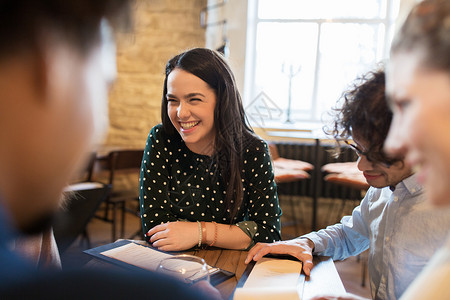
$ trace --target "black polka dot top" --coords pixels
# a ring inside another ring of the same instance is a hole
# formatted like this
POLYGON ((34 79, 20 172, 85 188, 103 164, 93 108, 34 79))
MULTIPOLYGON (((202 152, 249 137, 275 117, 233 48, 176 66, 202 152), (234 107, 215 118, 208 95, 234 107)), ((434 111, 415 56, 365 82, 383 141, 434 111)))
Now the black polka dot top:
POLYGON ((267 145, 264 141, 260 140, 245 148, 242 176, 244 198, 241 206, 233 221, 230 220, 230 212, 225 203, 226 190, 220 172, 208 156, 197 154, 189 150, 178 133, 168 136, 160 123, 150 131, 145 148, 140 175, 140 207, 142 223, 144 233, 159 224, 178 220, 215 222, 226 224, 234 224, 246 233, 252 240, 250 247, 257 242, 273 242, 281 239, 280 222, 281 211, 279 204, 272 166, 267 145))

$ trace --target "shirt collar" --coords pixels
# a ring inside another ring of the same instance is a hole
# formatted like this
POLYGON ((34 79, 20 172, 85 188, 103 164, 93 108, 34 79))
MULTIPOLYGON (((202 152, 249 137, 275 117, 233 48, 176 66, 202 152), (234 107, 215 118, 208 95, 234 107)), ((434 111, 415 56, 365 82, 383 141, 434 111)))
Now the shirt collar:
POLYGON ((409 194, 414 195, 422 192, 423 191, 423 187, 422 185, 418 183, 416 174, 412 174, 412 175, 406 178, 399 183, 395 186, 395 191, 408 190, 409 194))

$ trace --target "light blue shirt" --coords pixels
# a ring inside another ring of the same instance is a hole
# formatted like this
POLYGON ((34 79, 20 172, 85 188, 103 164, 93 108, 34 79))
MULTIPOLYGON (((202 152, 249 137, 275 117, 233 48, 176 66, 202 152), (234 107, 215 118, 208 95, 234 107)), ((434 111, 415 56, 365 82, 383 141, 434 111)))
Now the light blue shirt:
POLYGON ((416 182, 416 176, 412 175, 398 184, 393 192, 389 187, 383 188, 370 188, 359 206, 354 209, 352 215, 343 217, 340 223, 303 236, 313 241, 315 245, 314 254, 326 256, 330 256, 335 260, 341 260, 358 254, 369 249, 369 259, 368 266, 371 291, 373 299, 398 299, 426 264, 438 248, 444 244, 450 225, 450 209, 435 209, 425 199, 422 187, 416 182))
POLYGON ((432 258, 424 269, 408 288, 402 296, 400 300, 420 300, 425 299, 442 300, 446 300, 450 299, 450 235, 446 245, 439 250, 432 258))

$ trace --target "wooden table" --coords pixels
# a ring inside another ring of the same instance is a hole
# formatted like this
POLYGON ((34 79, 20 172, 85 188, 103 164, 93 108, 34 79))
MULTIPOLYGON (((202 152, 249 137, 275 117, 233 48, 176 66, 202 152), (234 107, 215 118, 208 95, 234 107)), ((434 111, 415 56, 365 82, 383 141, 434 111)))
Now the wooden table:
MULTIPOLYGON (((233 292, 239 280, 247 267, 244 262, 248 252, 246 251, 217 249, 213 249, 189 251, 182 253, 195 255, 204 258, 207 264, 232 272, 235 276, 215 286, 220 292, 224 299, 229 299, 233 292)), ((302 272, 300 280, 304 281, 302 300, 306 300, 316 295, 332 294, 331 295, 346 293, 344 287, 332 260, 327 257, 314 257, 314 267, 311 271, 311 276, 307 277, 302 272)), ((88 267, 98 267, 107 265, 109 267, 117 267, 95 258, 88 263, 88 267)))
MULTIPOLYGON (((303 295, 301 299, 309 299, 315 295, 324 294, 341 294, 345 293, 345 289, 334 265, 334 262, 328 257, 320 257, 316 256, 314 259, 314 267, 311 271, 311 276, 305 276, 302 272, 301 276, 304 278, 303 295)), ((224 282, 216 286, 222 295, 224 299, 229 299, 247 266, 244 262, 248 252, 244 251, 232 250, 215 249, 213 250, 200 250, 189 253, 201 257, 210 265, 235 273, 235 277, 231 278, 224 282)))

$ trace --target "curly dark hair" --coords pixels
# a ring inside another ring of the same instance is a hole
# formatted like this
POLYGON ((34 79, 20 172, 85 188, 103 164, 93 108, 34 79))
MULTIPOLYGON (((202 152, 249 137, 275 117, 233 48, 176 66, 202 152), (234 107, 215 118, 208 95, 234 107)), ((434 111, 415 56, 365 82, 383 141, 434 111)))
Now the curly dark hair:
POLYGON ((367 141, 368 145, 366 152, 369 160, 391 164, 399 160, 387 157, 383 150, 383 145, 389 130, 393 115, 387 103, 385 93, 385 75, 384 68, 379 69, 368 73, 357 79, 352 88, 344 93, 337 107, 333 108, 334 121, 331 130, 326 130, 327 134, 332 135, 335 139, 339 147, 336 147, 336 154, 340 154, 341 142, 350 139, 356 135, 360 139, 367 141))

